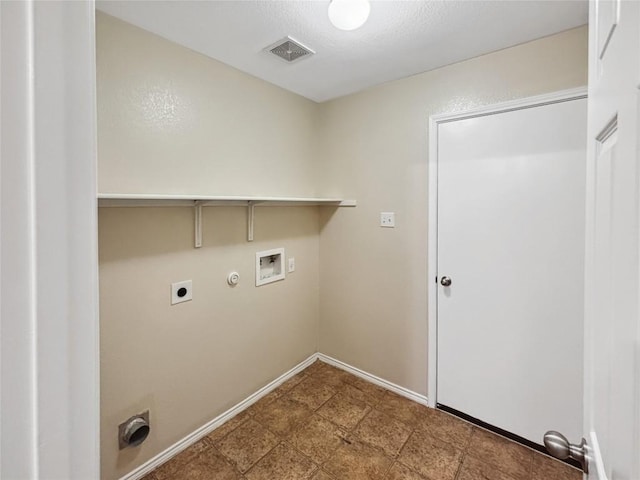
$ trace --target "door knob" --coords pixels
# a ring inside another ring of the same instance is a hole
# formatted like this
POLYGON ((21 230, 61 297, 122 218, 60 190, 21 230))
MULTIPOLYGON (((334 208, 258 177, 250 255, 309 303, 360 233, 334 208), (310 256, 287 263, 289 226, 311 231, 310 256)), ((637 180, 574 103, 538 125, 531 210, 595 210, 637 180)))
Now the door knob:
POLYGON ((555 431, 547 431, 544 436, 544 444, 548 452, 553 456, 559 459, 564 460, 570 458, 577 461, 581 464, 584 473, 588 473, 587 450, 588 449, 587 444, 584 438, 582 438, 580 444, 571 444, 564 435, 555 431))
POLYGON ((441 285, 447 287, 451 285, 452 283, 452 282, 451 278, 447 276, 443 276, 441 279, 441 285))

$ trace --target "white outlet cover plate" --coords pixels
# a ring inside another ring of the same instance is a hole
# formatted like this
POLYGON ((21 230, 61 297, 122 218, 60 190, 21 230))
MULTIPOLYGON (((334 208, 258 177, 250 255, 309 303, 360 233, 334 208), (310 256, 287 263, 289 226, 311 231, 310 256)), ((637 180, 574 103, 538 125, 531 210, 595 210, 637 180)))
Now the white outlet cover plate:
POLYGON ((380 226, 383 227, 390 228, 394 228, 395 226, 395 213, 393 212, 381 212, 380 215, 380 226))
POLYGON ((288 273, 290 273, 294 272, 296 267, 295 264, 295 257, 294 259, 293 257, 288 259, 288 273))
POLYGON ((173 305, 184 302, 192 300, 192 280, 183 281, 171 284, 171 305, 173 305), (179 296, 178 292, 183 288, 186 289, 186 293, 182 296, 179 296))

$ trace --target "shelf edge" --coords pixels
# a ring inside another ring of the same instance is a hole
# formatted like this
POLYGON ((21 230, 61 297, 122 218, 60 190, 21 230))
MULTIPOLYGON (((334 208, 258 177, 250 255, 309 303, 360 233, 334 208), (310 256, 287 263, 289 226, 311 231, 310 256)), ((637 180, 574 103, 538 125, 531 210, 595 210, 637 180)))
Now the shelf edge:
POLYGON ((132 194, 122 194, 100 193, 98 197, 98 207, 169 207, 173 206, 192 207, 198 202, 205 206, 246 206, 252 203, 257 206, 301 206, 322 205, 342 207, 356 207, 356 200, 336 198, 286 197, 256 197, 224 196, 178 195, 132 194))

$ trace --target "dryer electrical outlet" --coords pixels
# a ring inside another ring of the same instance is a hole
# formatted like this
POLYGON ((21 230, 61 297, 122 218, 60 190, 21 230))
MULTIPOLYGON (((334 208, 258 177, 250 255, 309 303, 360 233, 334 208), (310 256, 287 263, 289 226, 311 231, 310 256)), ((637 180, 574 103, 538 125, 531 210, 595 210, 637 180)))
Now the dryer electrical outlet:
POLYGON ((185 281, 179 282, 171 284, 171 305, 188 301, 192 300, 192 280, 187 280, 185 281))
POLYGON ((285 275, 284 260, 285 254, 284 247, 256 253, 256 286, 259 286, 285 279, 285 275))

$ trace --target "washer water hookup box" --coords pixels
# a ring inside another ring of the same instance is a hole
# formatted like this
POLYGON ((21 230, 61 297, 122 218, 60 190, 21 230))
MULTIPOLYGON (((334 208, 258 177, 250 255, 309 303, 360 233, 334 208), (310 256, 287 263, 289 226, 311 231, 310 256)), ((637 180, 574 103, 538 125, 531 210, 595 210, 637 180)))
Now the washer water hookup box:
POLYGON ((256 286, 259 286, 285 279, 285 273, 284 262, 285 252, 283 247, 275 249, 259 252, 256 253, 256 286))

